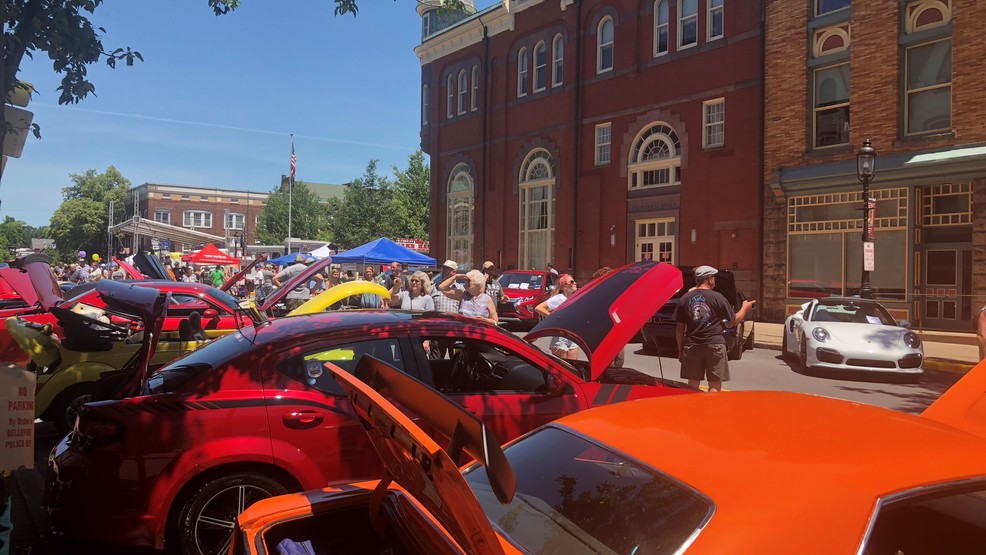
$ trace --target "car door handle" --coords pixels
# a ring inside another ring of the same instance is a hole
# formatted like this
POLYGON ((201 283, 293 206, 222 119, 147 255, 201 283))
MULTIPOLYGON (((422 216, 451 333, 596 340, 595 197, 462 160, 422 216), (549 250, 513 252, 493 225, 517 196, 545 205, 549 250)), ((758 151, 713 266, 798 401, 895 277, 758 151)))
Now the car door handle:
POLYGON ((319 426, 324 420, 324 415, 319 412, 311 410, 305 410, 301 411, 297 411, 282 415, 282 420, 287 427, 294 429, 305 429, 319 426))

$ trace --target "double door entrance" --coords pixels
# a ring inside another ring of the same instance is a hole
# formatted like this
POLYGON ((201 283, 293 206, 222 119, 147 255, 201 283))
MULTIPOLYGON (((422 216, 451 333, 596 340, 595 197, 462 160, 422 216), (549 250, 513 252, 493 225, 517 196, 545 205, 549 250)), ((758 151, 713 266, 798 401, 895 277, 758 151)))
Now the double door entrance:
POLYGON ((917 290, 917 297, 921 326, 925 328, 961 331, 969 331, 972 327, 972 252, 970 243, 943 243, 918 245, 918 253, 921 283, 917 290))

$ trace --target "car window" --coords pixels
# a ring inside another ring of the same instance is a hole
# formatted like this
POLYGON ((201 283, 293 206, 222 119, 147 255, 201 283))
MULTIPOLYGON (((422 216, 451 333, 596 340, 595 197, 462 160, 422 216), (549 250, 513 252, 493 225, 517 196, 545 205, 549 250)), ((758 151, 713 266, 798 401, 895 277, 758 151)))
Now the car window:
POLYGON ((493 524, 524 550, 533 553, 624 553, 669 554, 679 552, 695 537, 712 514, 713 503, 696 492, 651 468, 642 466, 612 451, 559 428, 547 427, 506 448, 505 453, 516 476, 516 492, 510 504, 501 504, 491 489, 485 472, 477 464, 466 470, 464 476, 493 524))
POLYGON ((420 339, 427 351, 430 370, 436 389, 448 394, 485 393, 500 391, 519 391, 533 393, 544 391, 546 387, 546 377, 544 371, 536 364, 504 346, 481 340, 454 338, 431 337, 420 339))
POLYGON ((243 356, 248 356, 255 348, 252 342, 240 333, 236 332, 208 342, 202 346, 175 360, 155 372, 147 380, 147 392, 155 394, 177 391, 187 381, 203 373, 214 373, 230 364, 233 360, 243 356))
POLYGON ((981 481, 978 485, 944 491, 940 491, 902 499, 880 505, 873 527, 866 540, 863 553, 867 555, 929 553, 970 554, 986 554, 986 486, 981 481))
POLYGON ((276 365, 277 371, 297 381, 329 395, 344 396, 344 392, 324 368, 325 362, 332 362, 351 374, 355 372, 356 365, 363 356, 370 355, 407 373, 398 338, 387 338, 374 340, 337 344, 330 347, 313 350, 287 358, 276 365))
POLYGON ((543 274, 534 274, 504 273, 498 279, 502 289, 522 289, 538 290, 542 288, 544 278, 543 274))
POLYGON ((831 322, 854 323, 881 325, 895 325, 893 318, 882 306, 872 303, 865 303, 849 301, 840 303, 820 303, 815 309, 810 321, 823 322, 831 322))

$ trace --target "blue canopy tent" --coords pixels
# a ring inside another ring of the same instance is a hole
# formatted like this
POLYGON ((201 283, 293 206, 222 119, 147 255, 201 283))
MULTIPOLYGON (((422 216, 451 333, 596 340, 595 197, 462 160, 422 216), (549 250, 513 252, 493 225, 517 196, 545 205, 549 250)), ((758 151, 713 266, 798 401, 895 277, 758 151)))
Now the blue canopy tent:
MULTIPOLYGON (((299 253, 295 252, 284 255, 280 257, 269 260, 268 263, 282 266, 286 265, 295 264, 295 257, 299 253)), ((310 257, 318 260, 323 257, 313 256, 309 253, 300 253, 306 257, 306 258, 310 257)))
POLYGON ((380 238, 368 243, 333 256, 333 264, 339 264, 354 263, 362 265, 371 264, 387 264, 395 261, 412 267, 417 266, 436 266, 436 259, 401 246, 386 238, 380 238))

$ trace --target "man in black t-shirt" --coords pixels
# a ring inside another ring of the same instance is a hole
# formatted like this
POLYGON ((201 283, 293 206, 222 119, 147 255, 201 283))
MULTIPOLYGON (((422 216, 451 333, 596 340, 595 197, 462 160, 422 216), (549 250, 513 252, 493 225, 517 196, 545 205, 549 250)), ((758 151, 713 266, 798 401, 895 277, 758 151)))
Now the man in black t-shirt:
POLYGON ((695 271, 696 287, 682 296, 675 311, 676 337, 681 365, 681 377, 697 388, 703 378, 708 380, 710 392, 721 390, 723 381, 729 381, 726 341, 723 332, 724 326, 734 327, 743 321, 748 311, 757 301, 744 301, 740 310, 735 313, 729 301, 722 295, 714 290, 717 270, 709 266, 699 266, 695 271))

